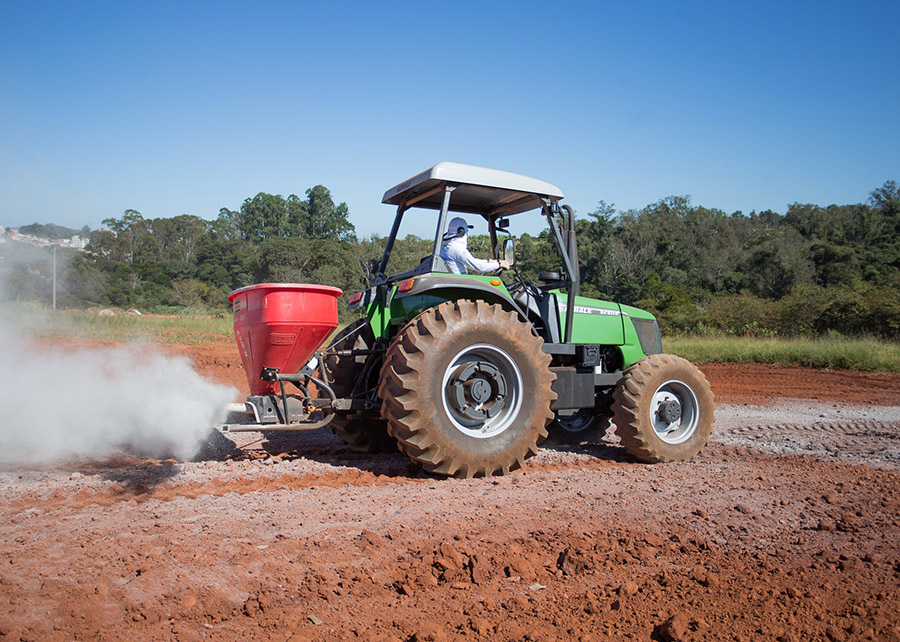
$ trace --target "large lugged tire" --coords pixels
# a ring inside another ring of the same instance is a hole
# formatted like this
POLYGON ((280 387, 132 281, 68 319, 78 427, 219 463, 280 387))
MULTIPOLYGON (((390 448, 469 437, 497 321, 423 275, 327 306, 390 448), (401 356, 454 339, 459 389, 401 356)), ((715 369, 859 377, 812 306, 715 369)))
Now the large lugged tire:
POLYGON ((379 395, 383 400, 382 415, 387 421, 390 434, 397 439, 400 449, 430 472, 458 477, 478 477, 505 474, 522 466, 526 458, 538 453, 537 443, 547 436, 547 426, 554 416, 549 407, 556 396, 551 387, 555 375, 549 369, 550 357, 541 351, 542 341, 515 313, 483 301, 460 300, 441 304, 418 315, 397 336, 389 348, 382 368, 379 395))
POLYGON ((546 447, 551 447, 565 445, 579 445, 599 442, 606 433, 610 425, 610 418, 599 414, 594 408, 584 408, 567 412, 563 411, 557 412, 554 419, 548 427, 549 437, 541 444, 546 447))
POLYGON ((644 462, 655 463, 689 460, 700 452, 710 437, 714 420, 714 405, 713 396, 705 376, 690 362, 674 355, 656 354, 640 360, 626 370, 613 395, 613 420, 622 443, 631 455, 644 462))
MULTIPOLYGON (((356 452, 365 453, 396 452, 396 441, 388 434, 386 422, 377 413, 337 414, 329 425, 330 430, 337 436, 340 441, 356 452)), ((325 357, 325 365, 332 388, 339 398, 348 397, 353 393, 357 378, 365 371, 367 356, 339 356, 331 354, 325 357)), ((336 336, 329 349, 342 350, 356 349, 361 350, 371 349, 376 341, 367 319, 360 319, 350 324, 336 336)), ((370 381, 364 382, 373 385, 379 371, 377 364, 372 370, 370 381)))

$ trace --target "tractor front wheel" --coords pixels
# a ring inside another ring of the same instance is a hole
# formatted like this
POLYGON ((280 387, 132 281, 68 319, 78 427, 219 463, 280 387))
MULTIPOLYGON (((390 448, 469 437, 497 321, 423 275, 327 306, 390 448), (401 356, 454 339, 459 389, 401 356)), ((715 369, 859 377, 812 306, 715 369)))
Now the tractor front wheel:
POLYGON ((650 463, 685 461, 697 455, 707 443, 712 430, 714 419, 714 401, 708 382, 700 370, 683 358, 666 354, 655 354, 640 360, 626 370, 613 395, 613 420, 622 443, 631 455, 642 461, 650 463))
POLYGON ((551 387, 554 377, 549 367, 551 358, 541 350, 542 340, 513 312, 483 301, 460 300, 441 304, 422 312, 399 333, 389 348, 382 368, 379 395, 383 401, 382 416, 387 420, 389 433, 397 439, 400 449, 430 472, 459 477, 478 477, 505 474, 523 465, 525 459, 537 453, 537 443, 547 436, 547 425, 554 418, 550 406, 555 397, 551 387))

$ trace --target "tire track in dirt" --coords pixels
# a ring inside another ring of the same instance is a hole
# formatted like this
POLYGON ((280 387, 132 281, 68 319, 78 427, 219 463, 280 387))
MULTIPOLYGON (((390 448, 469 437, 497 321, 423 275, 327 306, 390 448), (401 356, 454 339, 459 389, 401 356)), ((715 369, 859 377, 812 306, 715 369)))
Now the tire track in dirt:
POLYGON ((812 424, 800 424, 786 423, 746 426, 721 433, 725 435, 752 435, 756 433, 778 431, 784 432, 821 433, 825 436, 833 437, 837 435, 852 436, 875 437, 894 439, 900 439, 900 421, 883 422, 879 421, 850 421, 848 422, 819 422, 812 424))
MULTIPOLYGON (((445 478, 425 474, 414 476, 375 473, 364 469, 348 468, 298 474, 284 474, 277 476, 256 476, 258 471, 263 469, 261 464, 238 472, 241 476, 235 479, 219 477, 204 481, 177 482, 178 477, 159 485, 140 481, 118 482, 108 478, 89 482, 91 487, 74 492, 56 491, 42 497, 32 493, 20 495, 19 500, 7 503, 0 511, 0 515, 15 515, 30 507, 44 512, 62 509, 75 509, 93 506, 109 507, 124 502, 144 503, 149 501, 168 502, 178 499, 196 499, 203 496, 222 497, 230 494, 241 495, 310 489, 417 485, 423 483, 438 484, 450 481, 445 478)), ((536 476, 540 474, 577 470, 592 471, 630 467, 641 465, 624 457, 617 460, 597 458, 588 455, 571 453, 563 460, 552 456, 549 461, 529 460, 523 470, 512 474, 517 477, 523 475, 536 476)), ((125 466, 112 469, 124 476, 131 472, 137 480, 142 472, 125 466)), ((403 456, 398 453, 395 458, 399 459, 403 456)))
MULTIPOLYGON (((86 469, 89 487, 72 492, 57 491, 43 497, 30 493, 7 505, 0 513, 8 515, 16 514, 28 507, 49 511, 64 508, 81 508, 93 505, 108 507, 123 502, 168 502, 178 499, 196 499, 203 496, 217 497, 323 488, 396 486, 442 483, 444 479, 411 468, 401 454, 367 456, 325 447, 295 457, 287 453, 271 455, 254 451, 242 451, 232 462, 233 470, 219 472, 215 478, 197 481, 179 481, 187 466, 193 471, 187 476, 196 479, 195 466, 204 467, 204 463, 144 460, 125 457, 96 462, 86 469), (277 463, 292 465, 300 470, 275 476, 258 474, 277 463)), ((759 452, 771 454, 838 457, 889 468, 900 467, 900 421, 851 420, 811 423, 763 423, 715 429, 712 441, 727 445, 749 447, 759 452)), ((545 474, 575 471, 590 472, 624 470, 645 465, 630 458, 611 431, 600 444, 544 449, 511 477, 529 476, 533 480, 545 474)))
POLYGON ((203 496, 222 497, 229 494, 244 495, 260 492, 293 491, 308 489, 366 486, 376 487, 393 484, 400 485, 434 481, 429 478, 398 477, 375 474, 364 470, 347 469, 317 473, 295 474, 232 479, 217 478, 200 482, 168 482, 163 485, 150 487, 139 484, 132 485, 106 481, 98 488, 85 489, 75 492, 56 491, 44 497, 22 495, 20 500, 7 503, 1 514, 17 514, 27 507, 45 512, 63 508, 76 509, 94 505, 108 507, 124 502, 144 503, 149 501, 168 502, 177 499, 196 499, 203 496))
POLYGON ((723 443, 744 445, 764 452, 781 455, 799 454, 803 455, 846 459, 863 464, 891 468, 900 468, 900 421, 856 420, 816 422, 810 424, 792 423, 766 423, 741 426, 714 433, 714 439, 723 443))

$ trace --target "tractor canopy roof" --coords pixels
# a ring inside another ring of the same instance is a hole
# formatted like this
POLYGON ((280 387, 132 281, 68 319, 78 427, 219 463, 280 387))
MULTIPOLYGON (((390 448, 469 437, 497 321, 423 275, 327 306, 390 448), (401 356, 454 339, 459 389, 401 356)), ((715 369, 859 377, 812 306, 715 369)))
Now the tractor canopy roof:
POLYGON ((489 218, 501 215, 510 215, 528 211, 542 206, 544 199, 555 201, 563 199, 563 193, 555 186, 540 180, 508 172, 451 162, 441 162, 390 189, 384 194, 382 202, 403 207, 417 207, 441 210, 446 184, 455 188, 450 199, 449 211, 480 214, 489 218))

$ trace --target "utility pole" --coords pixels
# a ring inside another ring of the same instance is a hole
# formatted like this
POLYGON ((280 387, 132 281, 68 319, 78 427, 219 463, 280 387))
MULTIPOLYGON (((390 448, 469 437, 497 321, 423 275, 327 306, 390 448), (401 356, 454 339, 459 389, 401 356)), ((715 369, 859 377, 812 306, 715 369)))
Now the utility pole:
POLYGON ((56 264, 57 246, 53 244, 52 249, 52 309, 55 310, 56 308, 56 264))

